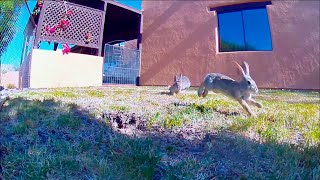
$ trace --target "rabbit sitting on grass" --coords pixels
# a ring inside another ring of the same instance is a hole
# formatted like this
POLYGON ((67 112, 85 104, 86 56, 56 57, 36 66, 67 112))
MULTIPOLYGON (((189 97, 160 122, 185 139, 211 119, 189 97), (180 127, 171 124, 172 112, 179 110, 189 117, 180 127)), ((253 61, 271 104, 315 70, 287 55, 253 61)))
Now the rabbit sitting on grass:
POLYGON ((260 108, 263 106, 261 104, 252 99, 252 94, 258 93, 258 89, 256 84, 254 80, 250 77, 249 70, 249 66, 247 62, 242 63, 245 67, 245 72, 243 69, 237 62, 233 61, 242 73, 243 77, 241 81, 236 81, 229 77, 222 74, 217 73, 213 73, 207 74, 203 81, 198 90, 198 97, 207 97, 208 91, 212 91, 217 93, 219 92, 233 98, 238 101, 247 112, 250 116, 254 115, 248 104, 252 104, 260 108))
POLYGON ((181 92, 181 91, 190 87, 191 86, 191 82, 190 81, 186 76, 182 76, 182 74, 178 75, 180 76, 175 76, 174 81, 174 83, 169 89, 170 92, 169 93, 170 95, 174 95, 175 93, 177 94, 181 92))

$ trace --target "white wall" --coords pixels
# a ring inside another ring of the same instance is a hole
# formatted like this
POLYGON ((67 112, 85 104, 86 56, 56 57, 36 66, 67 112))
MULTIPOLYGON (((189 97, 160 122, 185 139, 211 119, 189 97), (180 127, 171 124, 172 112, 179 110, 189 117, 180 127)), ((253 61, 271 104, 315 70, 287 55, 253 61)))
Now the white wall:
POLYGON ((30 88, 45 88, 68 87, 79 87, 98 86, 102 86, 103 61, 103 57, 96 56, 71 53, 63 55, 61 51, 51 51, 47 50, 33 49, 31 64, 30 81, 30 88))

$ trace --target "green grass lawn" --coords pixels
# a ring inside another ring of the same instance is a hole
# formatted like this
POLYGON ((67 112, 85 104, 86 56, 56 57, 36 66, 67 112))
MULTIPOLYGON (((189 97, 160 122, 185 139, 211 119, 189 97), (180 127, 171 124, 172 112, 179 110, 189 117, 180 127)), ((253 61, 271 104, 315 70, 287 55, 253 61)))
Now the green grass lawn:
POLYGON ((199 98, 196 94, 196 89, 192 88, 176 96, 167 96, 167 87, 105 87, 103 88, 68 88, 32 91, 21 93, 5 103, 0 115, 0 178, 9 179, 226 179, 320 179, 320 101, 319 92, 284 91, 276 90, 261 90, 255 99, 263 105, 261 109, 251 106, 257 117, 248 117, 240 105, 235 101, 222 95, 210 92, 206 98, 199 98), (134 114, 146 121, 142 129, 135 126, 120 129, 110 124, 110 117, 101 116, 105 112, 110 113, 134 114))

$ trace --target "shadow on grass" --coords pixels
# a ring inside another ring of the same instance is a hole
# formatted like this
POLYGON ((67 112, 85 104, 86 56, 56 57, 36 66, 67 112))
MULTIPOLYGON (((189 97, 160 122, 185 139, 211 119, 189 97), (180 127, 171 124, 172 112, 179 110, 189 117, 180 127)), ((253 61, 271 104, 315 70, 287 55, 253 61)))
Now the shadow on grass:
POLYGON ((320 146, 301 149, 285 144, 259 144, 239 135, 228 132, 210 133, 187 131, 179 132, 162 130, 158 131, 146 131, 140 137, 124 135, 111 128, 108 122, 103 119, 98 119, 92 116, 86 111, 73 104, 66 104, 52 99, 40 101, 17 98, 8 101, 0 113, 0 178, 9 179, 19 178, 26 179, 59 179, 63 178, 82 179, 181 179, 243 178, 296 179, 304 178, 309 179, 319 179, 320 170, 319 166, 320 146), (195 139, 189 138, 188 134, 194 134, 195 139))

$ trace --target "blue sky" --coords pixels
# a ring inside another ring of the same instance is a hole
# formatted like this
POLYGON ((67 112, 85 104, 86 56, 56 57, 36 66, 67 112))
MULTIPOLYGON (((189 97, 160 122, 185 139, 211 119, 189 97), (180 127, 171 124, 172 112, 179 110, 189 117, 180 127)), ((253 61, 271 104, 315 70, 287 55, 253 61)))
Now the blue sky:
MULTIPOLYGON (((20 65, 21 58, 22 54, 22 50, 24 45, 24 37, 23 32, 26 26, 28 20, 29 14, 28 10, 24 5, 16 23, 16 26, 18 29, 17 33, 16 33, 14 38, 10 43, 7 48, 6 52, 0 57, 1 61, 1 63, 6 65, 10 65, 16 68, 18 68, 20 65)), ((121 3, 139 10, 141 10, 141 4, 142 0, 119 0, 117 1, 121 3)), ((45 42, 41 44, 41 49, 53 49, 53 43, 49 44, 45 42)), ((34 8, 37 2, 36 0, 28 0, 28 4, 31 10, 34 8)), ((61 44, 60 46, 59 44, 58 49, 62 49, 61 44)))
POLYGON ((142 0, 116 0, 119 2, 128 6, 132 7, 136 9, 141 10, 141 4, 142 0))
MULTIPOLYGON (((24 36, 23 33, 26 26, 29 15, 29 13, 26 7, 24 5, 18 19, 16 22, 17 32, 14 38, 13 39, 9 44, 5 53, 0 57, 1 59, 1 63, 4 64, 8 64, 13 66, 14 67, 19 67, 20 65, 21 58, 23 45, 24 40, 24 36)), ((38 2, 34 1, 30 1, 29 0, 28 5, 33 8, 36 4, 38 2)))

